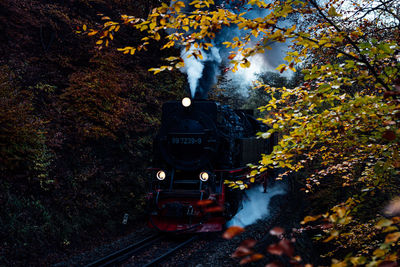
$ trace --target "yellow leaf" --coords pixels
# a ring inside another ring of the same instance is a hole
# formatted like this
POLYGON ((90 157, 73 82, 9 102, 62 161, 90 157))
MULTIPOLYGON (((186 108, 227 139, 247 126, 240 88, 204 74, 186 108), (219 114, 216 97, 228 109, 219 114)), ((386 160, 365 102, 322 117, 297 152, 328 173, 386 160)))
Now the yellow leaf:
POLYGON ((347 265, 348 264, 344 261, 340 261, 342 262, 337 262, 332 264, 331 267, 346 267, 347 265))
POLYGON ((333 230, 335 231, 332 231, 330 237, 326 238, 328 239, 323 240, 323 242, 328 242, 335 238, 339 235, 339 232, 337 230, 333 230))
POLYGON ((170 41, 162 47, 161 50, 172 47, 175 43, 174 41, 170 41))
POLYGON ((185 64, 182 60, 181 62, 178 62, 175 66, 176 68, 180 68, 185 66, 185 64))
POLYGON ((245 61, 245 62, 240 64, 241 67, 244 68, 249 68, 251 64, 250 61, 246 60, 245 61))
POLYGON ((293 24, 293 26, 291 28, 287 29, 286 33, 289 34, 295 30, 296 28, 296 24, 293 24))
POLYGON ((161 72, 161 69, 157 68, 151 68, 147 71, 153 71, 155 75, 156 74, 158 73, 161 72))
POLYGON ((123 48, 117 48, 118 51, 124 51, 132 49, 132 47, 127 47, 123 48))
POLYGON ((317 215, 319 216, 306 216, 302 222, 301 223, 301 224, 305 224, 309 222, 315 221, 321 217, 321 215, 317 215))
POLYGON ((99 40, 95 43, 98 45, 102 44, 103 42, 103 40, 99 40))
POLYGON ((180 58, 172 56, 167 58, 164 60, 170 61, 174 61, 180 58))
POLYGON ((90 31, 92 32, 88 33, 88 36, 92 36, 98 33, 98 31, 90 31))
POLYGON ((258 171, 256 170, 252 170, 250 174, 250 176, 254 176, 257 175, 258 171))
POLYGON ((393 224, 393 221, 388 219, 383 218, 382 220, 381 218, 380 222, 379 220, 375 227, 379 229, 381 229, 381 228, 389 226, 393 224))
POLYGON ((336 212, 340 218, 344 217, 344 216, 346 212, 346 208, 344 207, 339 207, 335 210, 336 212))
POLYGON ((83 31, 86 31, 87 29, 87 25, 84 24, 83 27, 83 31))
POLYGON ((332 5, 328 11, 328 15, 331 16, 338 16, 339 15, 336 11, 336 10, 332 5))
POLYGON ((119 24, 118 27, 117 25, 114 31, 117 32, 120 28, 119 24))
POLYGON ((380 248, 376 249, 373 253, 373 255, 379 257, 383 257, 385 254, 385 250, 379 249, 380 248))
POLYGON ((157 26, 156 22, 152 22, 149 26, 151 31, 152 30, 156 27, 156 24, 157 26))
POLYGON ((279 65, 276 69, 277 71, 278 69, 281 73, 286 69, 286 65, 284 64, 279 65))
POLYGON ((399 230, 398 227, 394 226, 388 226, 390 227, 386 227, 382 232, 384 233, 387 232, 398 231, 399 230))

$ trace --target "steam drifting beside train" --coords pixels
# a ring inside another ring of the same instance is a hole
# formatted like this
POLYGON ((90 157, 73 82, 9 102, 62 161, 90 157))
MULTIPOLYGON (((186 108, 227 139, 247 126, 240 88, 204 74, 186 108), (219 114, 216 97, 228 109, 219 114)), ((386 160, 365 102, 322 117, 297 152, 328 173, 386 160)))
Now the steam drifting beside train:
POLYGON ((255 138, 257 132, 267 131, 268 127, 254 118, 251 110, 233 110, 227 106, 208 100, 193 100, 186 98, 181 101, 172 101, 164 104, 162 110, 162 118, 160 131, 154 141, 154 168, 152 168, 148 197, 150 206, 150 215, 149 222, 151 226, 161 231, 174 232, 178 231, 205 232, 222 231, 225 222, 237 212, 242 196, 242 191, 229 188, 224 184, 225 180, 240 180, 249 173, 248 163, 255 163, 259 160, 262 153, 268 153, 272 152, 274 137, 266 140, 255 138))

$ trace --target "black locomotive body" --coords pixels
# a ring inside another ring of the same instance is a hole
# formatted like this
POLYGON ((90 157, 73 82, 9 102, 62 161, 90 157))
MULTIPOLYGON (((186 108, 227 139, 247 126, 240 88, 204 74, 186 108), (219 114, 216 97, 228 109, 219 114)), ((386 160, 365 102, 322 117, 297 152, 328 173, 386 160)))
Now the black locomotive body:
POLYGON ((256 120, 248 110, 233 110, 228 107, 213 101, 186 99, 187 103, 176 101, 167 102, 163 105, 161 127, 159 132, 154 141, 154 164, 148 197, 151 204, 150 225, 162 231, 183 231, 204 232, 221 231, 226 221, 236 213, 241 197, 241 191, 228 188, 224 183, 225 180, 237 180, 246 176, 249 172, 248 163, 256 163, 260 158, 262 153, 271 153, 273 145, 271 141, 254 137, 258 131, 267 131, 267 126, 256 120))

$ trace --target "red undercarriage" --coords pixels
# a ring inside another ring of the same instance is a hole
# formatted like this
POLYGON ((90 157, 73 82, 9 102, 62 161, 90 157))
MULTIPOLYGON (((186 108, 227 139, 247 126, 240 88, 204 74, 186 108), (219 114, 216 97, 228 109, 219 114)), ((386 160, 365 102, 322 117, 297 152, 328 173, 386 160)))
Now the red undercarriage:
POLYGON ((150 217, 149 223, 150 227, 155 228, 161 231, 172 232, 215 232, 222 231, 226 220, 223 215, 223 195, 218 195, 215 200, 209 200, 211 199, 204 200, 189 198, 168 198, 160 200, 156 205, 157 207, 157 212, 154 212, 150 217))
MULTIPOLYGON (((215 232, 222 231, 226 221, 224 209, 225 199, 225 186, 223 184, 219 193, 212 193, 209 195, 203 190, 175 190, 171 191, 159 189, 154 192, 148 194, 148 199, 153 202, 153 211, 150 217, 149 223, 150 227, 166 232, 215 232)), ((247 167, 229 170, 214 170, 215 173, 224 173, 238 177, 245 177, 248 173, 249 169, 247 167)))

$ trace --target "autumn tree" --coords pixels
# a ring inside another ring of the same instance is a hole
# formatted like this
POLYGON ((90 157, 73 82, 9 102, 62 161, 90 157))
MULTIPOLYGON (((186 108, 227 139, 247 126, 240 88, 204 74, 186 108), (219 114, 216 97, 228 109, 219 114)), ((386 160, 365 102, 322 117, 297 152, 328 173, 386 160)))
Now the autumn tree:
MULTIPOLYGON (((295 0, 266 2, 261 0, 240 1, 240 8, 234 9, 212 0, 196 0, 189 3, 174 1, 169 5, 162 3, 160 7, 154 8, 147 18, 138 18, 123 14, 120 21, 113 21, 106 17, 101 18, 106 21, 100 29, 88 29, 85 24, 82 30, 85 34, 98 36, 97 44, 99 49, 108 46, 121 26, 132 27, 147 34, 138 44, 118 48, 124 53, 134 54, 138 51, 147 49, 152 41, 164 41, 162 49, 181 46, 189 53, 188 57, 194 57, 201 60, 204 53, 215 45, 215 36, 226 27, 235 27, 243 33, 223 42, 224 48, 230 50, 228 58, 232 72, 249 66, 253 55, 268 53, 271 43, 290 43, 292 48, 285 57, 287 63, 277 67, 280 72, 289 70, 296 71, 296 65, 303 68, 304 82, 294 87, 276 87, 263 83, 256 85, 271 94, 271 100, 260 108, 270 115, 262 120, 273 128, 260 135, 264 138, 268 138, 277 131, 282 137, 271 155, 263 155, 260 165, 251 174, 256 175, 270 168, 284 168, 288 170, 278 178, 294 172, 303 172, 306 178, 302 182, 306 193, 317 199, 329 198, 333 201, 326 204, 328 211, 305 218, 303 224, 314 221, 331 225, 320 237, 322 242, 331 242, 333 250, 327 254, 336 266, 368 264, 372 266, 396 261, 400 233, 398 227, 399 218, 383 219, 380 214, 387 200, 400 193, 398 186, 400 163, 399 147, 400 135, 400 77, 400 5, 398 1, 390 0, 328 1, 324 2, 295 0), (246 15, 254 8, 264 11, 261 16, 254 19, 246 15), (321 194, 324 185, 331 189, 321 194), (288 22, 287 17, 295 18, 288 22)), ((166 65, 150 68, 154 73, 184 67, 185 58, 168 56, 166 65)), ((400 211, 392 208, 386 216, 396 216, 400 211)), ((232 187, 236 182, 228 182, 232 187)))
MULTIPOLYGON (((69 249, 81 248, 102 241, 121 232, 121 219, 124 213, 129 213, 128 229, 141 217, 145 206, 143 185, 146 173, 143 169, 149 162, 154 128, 158 128, 162 102, 179 97, 186 79, 179 71, 164 73, 155 77, 147 71, 151 64, 158 64, 163 52, 154 46, 152 53, 143 53, 136 57, 128 57, 117 51, 94 50, 91 40, 75 33, 76 27, 97 20, 97 13, 106 13, 111 17, 118 17, 121 9, 140 17, 146 15, 161 2, 157 0, 113 0, 109 1, 99 0, 53 1, 37 0, 0 0, 0 55, 0 240, 0 266, 50 265, 59 259, 54 256, 58 251, 65 255, 69 249)), ((119 32, 119 37, 133 42, 144 34, 125 28, 119 32)))

